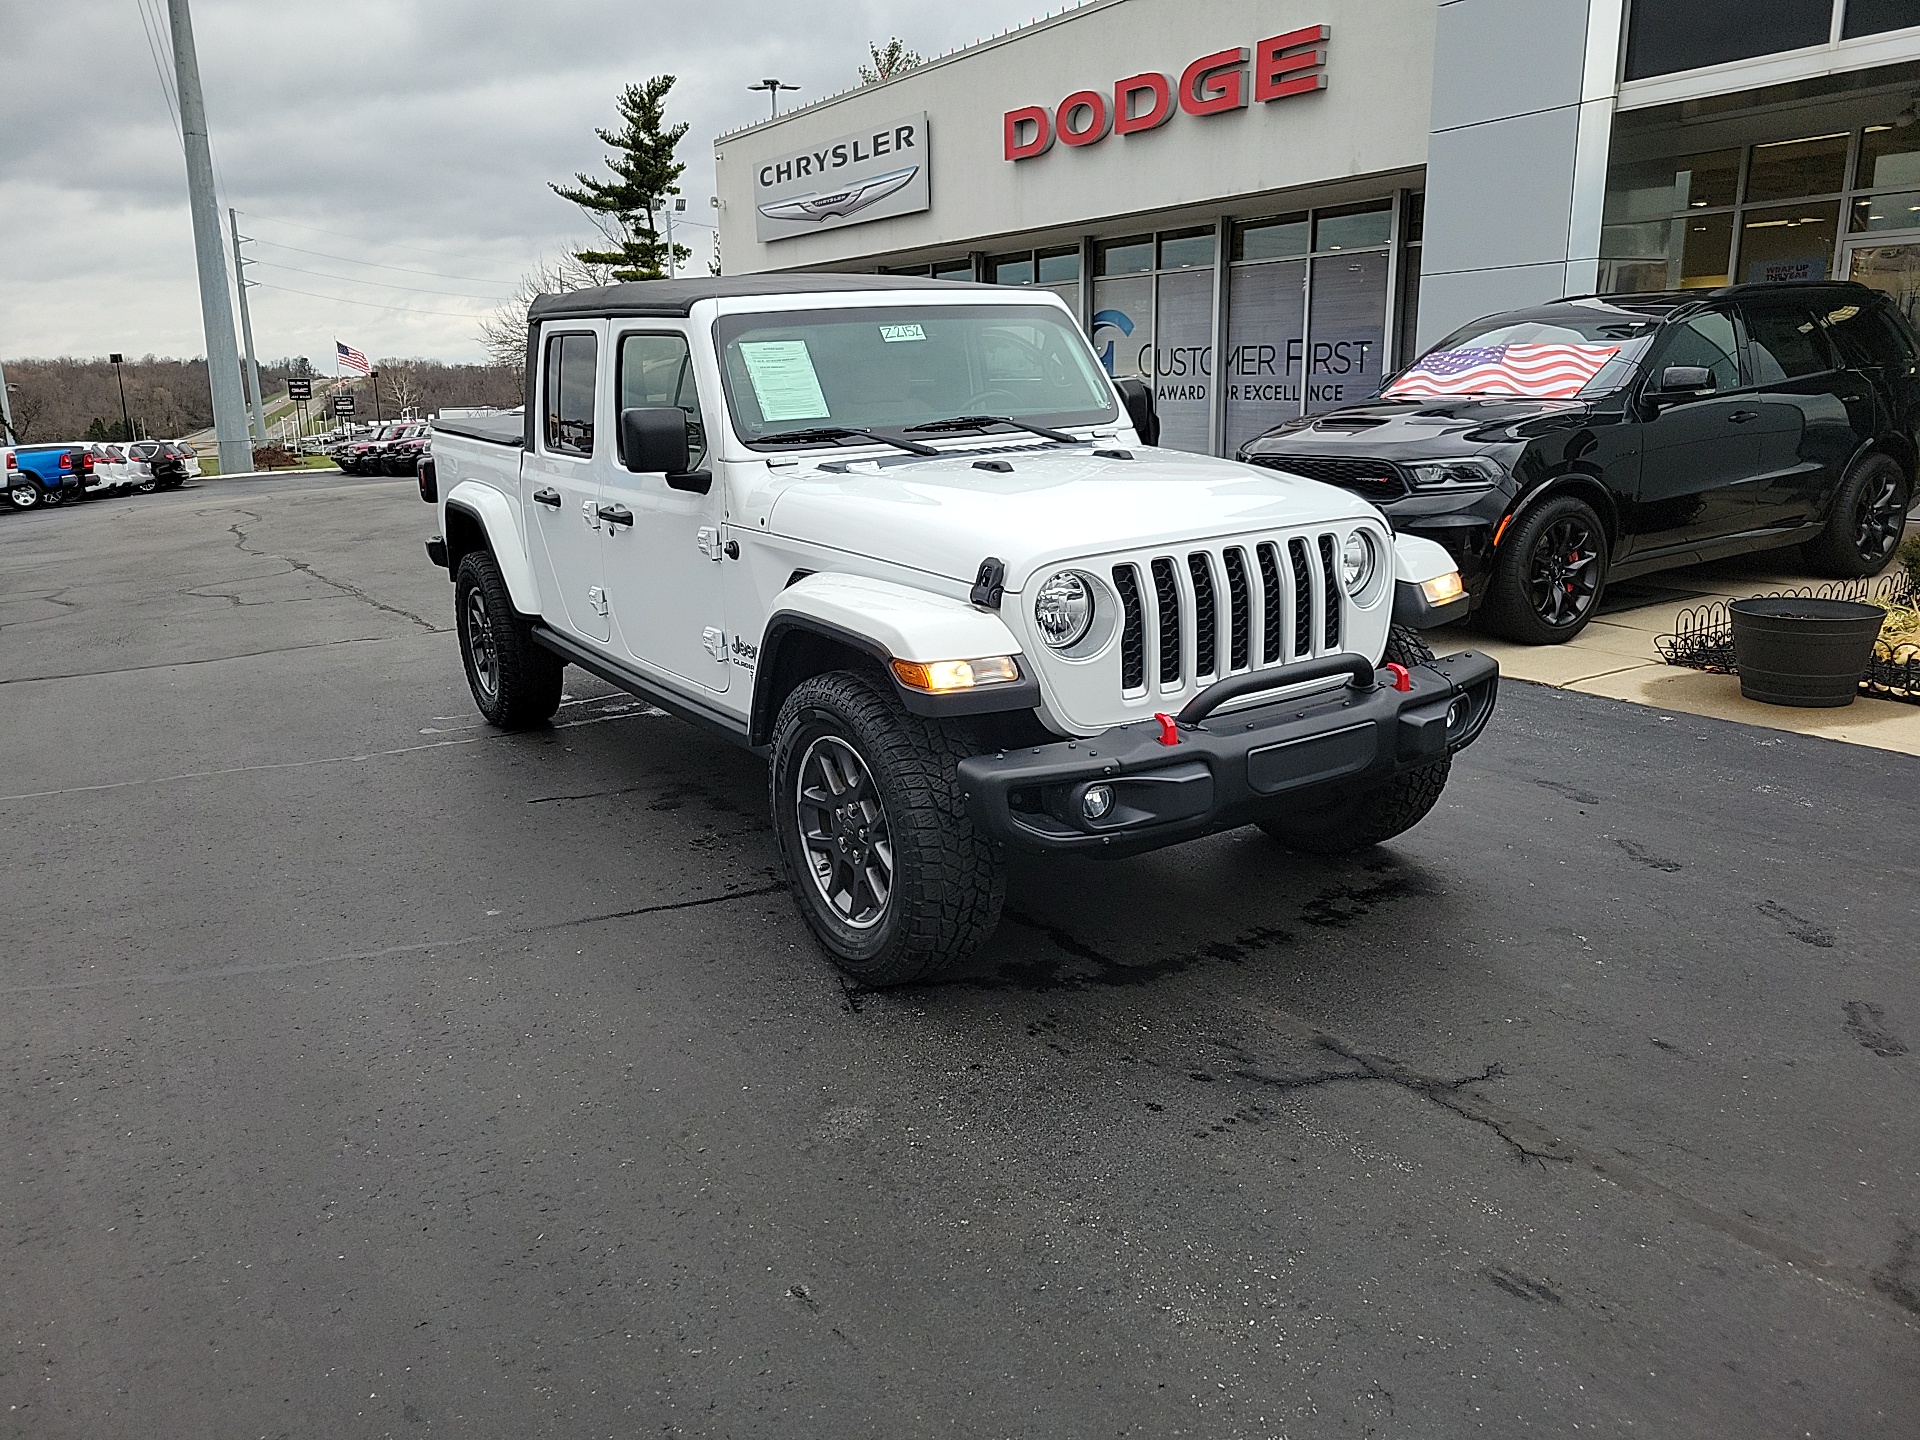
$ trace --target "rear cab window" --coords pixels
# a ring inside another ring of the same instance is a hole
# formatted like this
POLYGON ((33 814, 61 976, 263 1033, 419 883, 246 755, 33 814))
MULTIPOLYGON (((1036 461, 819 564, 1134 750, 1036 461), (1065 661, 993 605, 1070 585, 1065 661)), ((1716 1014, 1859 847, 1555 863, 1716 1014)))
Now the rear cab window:
POLYGON ((546 336, 542 379, 543 449, 549 453, 587 457, 593 454, 597 355, 597 336, 590 332, 563 332, 546 336))

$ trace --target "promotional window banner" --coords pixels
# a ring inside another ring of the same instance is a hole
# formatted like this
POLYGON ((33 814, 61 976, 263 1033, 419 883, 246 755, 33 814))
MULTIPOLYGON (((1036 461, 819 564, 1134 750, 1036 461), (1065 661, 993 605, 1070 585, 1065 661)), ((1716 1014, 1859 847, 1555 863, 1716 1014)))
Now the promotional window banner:
POLYGON ((1374 396, 1381 382, 1389 257, 1380 252, 1320 257, 1314 260, 1311 321, 1306 370, 1306 413, 1316 413, 1374 396))
POLYGON ((1296 260, 1234 267, 1230 272, 1227 362, 1221 378, 1226 388, 1226 452, 1230 455, 1265 431, 1300 414, 1305 359, 1304 342, 1306 261, 1296 260))
POLYGON ((1151 379, 1153 358, 1153 283, 1151 275, 1107 278, 1095 281, 1092 344, 1109 374, 1117 379, 1151 379))
POLYGON ((1209 447, 1209 399, 1212 383, 1211 329, 1213 306, 1213 271, 1209 269, 1166 273, 1159 277, 1154 352, 1156 410, 1162 426, 1161 445, 1175 449, 1206 454, 1209 447))
POLYGON ((768 242, 930 209, 930 189, 927 115, 919 112, 767 160, 753 174, 756 239, 768 242))

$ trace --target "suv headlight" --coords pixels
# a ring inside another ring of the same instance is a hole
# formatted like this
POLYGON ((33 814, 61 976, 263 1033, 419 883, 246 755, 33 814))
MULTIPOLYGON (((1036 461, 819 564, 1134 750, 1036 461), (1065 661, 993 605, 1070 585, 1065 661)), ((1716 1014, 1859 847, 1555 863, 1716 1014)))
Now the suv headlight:
POLYGON ((1465 457, 1458 459, 1425 461, 1409 463, 1406 467, 1414 487, 1420 490, 1486 488, 1499 482, 1506 473, 1497 463, 1484 457, 1465 457))
POLYGON ((1342 589, 1351 597, 1367 588, 1379 563, 1377 548, 1371 535, 1364 531, 1356 531, 1347 537, 1342 552, 1342 589))
POLYGON ((1042 638, 1049 647, 1056 650, 1068 650, 1086 636, 1092 625, 1094 614, 1094 601, 1091 587, 1078 573, 1062 570, 1052 575, 1040 586, 1035 599, 1034 617, 1042 638))

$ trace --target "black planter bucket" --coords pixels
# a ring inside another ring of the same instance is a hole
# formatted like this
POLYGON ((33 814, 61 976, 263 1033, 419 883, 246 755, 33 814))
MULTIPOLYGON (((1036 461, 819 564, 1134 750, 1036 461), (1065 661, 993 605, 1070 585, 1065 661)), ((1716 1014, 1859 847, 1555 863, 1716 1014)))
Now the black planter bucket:
POLYGON ((1743 696, 1766 703, 1803 707, 1841 707, 1853 702, 1886 615, 1879 607, 1850 601, 1788 597, 1740 599, 1730 604, 1736 668, 1743 696))

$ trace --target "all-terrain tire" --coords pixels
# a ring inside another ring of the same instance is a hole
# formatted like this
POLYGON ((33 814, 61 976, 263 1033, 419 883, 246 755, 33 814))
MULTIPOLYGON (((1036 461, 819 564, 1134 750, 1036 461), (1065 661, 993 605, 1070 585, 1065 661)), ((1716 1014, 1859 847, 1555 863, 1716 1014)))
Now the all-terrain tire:
MULTIPOLYGON (((1282 814, 1259 823, 1259 829, 1278 842, 1296 851, 1326 855, 1341 854, 1383 843, 1418 824, 1437 803, 1450 775, 1450 757, 1403 772, 1384 786, 1358 792, 1331 789, 1318 798, 1309 797, 1282 814)), ((1434 654, 1415 630, 1397 625, 1391 629, 1383 660, 1410 667, 1435 659, 1434 654)))
POLYGON ((1558 495, 1543 500, 1516 522, 1496 552, 1481 619, 1489 631, 1523 644, 1556 644, 1577 636, 1593 618, 1603 595, 1611 551, 1603 522, 1591 505, 1575 495, 1558 495), (1571 563, 1564 577, 1557 572, 1571 563))
POLYGON ((493 555, 480 550, 462 558, 455 584, 455 619, 463 662, 476 705, 489 723, 507 730, 527 729, 547 722, 556 711, 561 700, 565 661, 535 643, 529 621, 518 613, 493 555))
POLYGON ((1820 536, 1803 546, 1803 556, 1809 568, 1819 575, 1844 579, 1876 575, 1891 559, 1900 542, 1911 497, 1910 479, 1901 465, 1887 454, 1875 452, 1862 457, 1841 484, 1828 521, 1820 536))
POLYGON ((813 933, 837 965, 865 985, 890 986, 931 979, 965 959, 994 932, 1005 897, 1004 864, 993 843, 976 831, 966 811, 957 773, 958 761, 978 751, 961 730, 909 713, 879 678, 842 670, 813 677, 799 684, 782 706, 774 731, 770 772, 770 805, 777 843, 796 902, 813 933), (890 863, 881 904, 872 878, 882 836, 890 863), (829 757, 847 786, 818 784, 829 757), (847 841, 836 861, 831 834, 847 841), (848 887, 843 905, 836 897, 843 879, 848 887), (803 828, 816 838, 810 849, 803 828))

